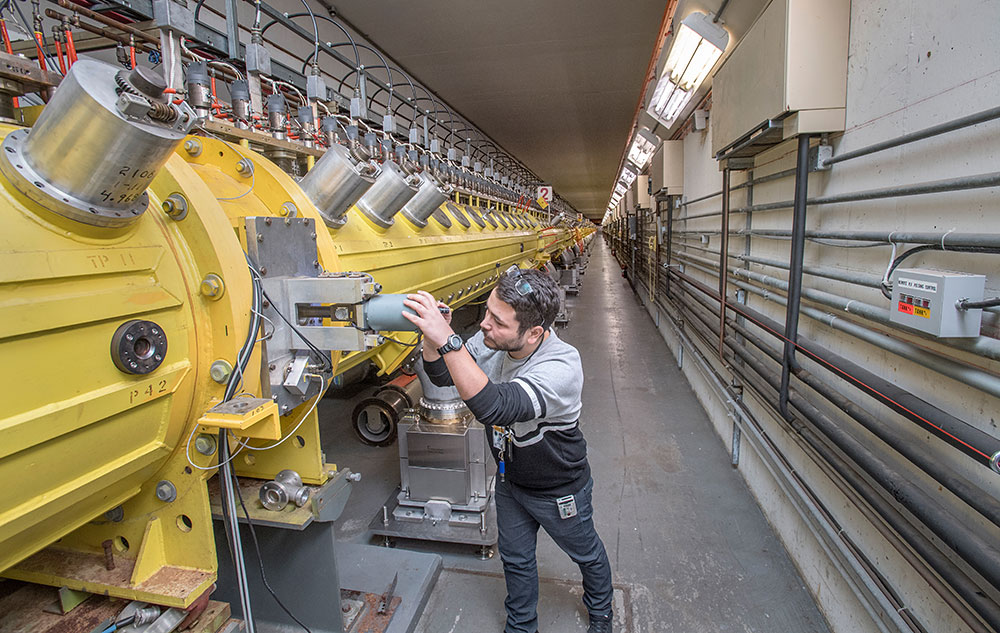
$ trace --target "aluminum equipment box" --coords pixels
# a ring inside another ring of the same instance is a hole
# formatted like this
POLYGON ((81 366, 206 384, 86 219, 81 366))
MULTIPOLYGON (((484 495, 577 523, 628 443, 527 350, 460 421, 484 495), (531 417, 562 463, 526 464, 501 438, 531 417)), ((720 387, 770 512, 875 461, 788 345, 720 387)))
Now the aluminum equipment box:
POLYGON ((956 306, 960 300, 982 301, 985 289, 985 276, 981 275, 920 269, 896 269, 893 278, 892 305, 890 312, 892 322, 942 338, 963 337, 974 337, 979 335, 982 315, 982 309, 963 310, 956 306))

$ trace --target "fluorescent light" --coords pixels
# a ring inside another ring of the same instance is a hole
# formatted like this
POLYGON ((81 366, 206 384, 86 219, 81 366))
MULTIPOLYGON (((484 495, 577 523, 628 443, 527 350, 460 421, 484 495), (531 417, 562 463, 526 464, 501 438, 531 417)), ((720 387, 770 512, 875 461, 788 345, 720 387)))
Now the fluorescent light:
POLYGON ((637 166, 640 170, 645 167, 654 152, 660 140, 646 128, 639 128, 633 140, 627 159, 637 166))
POLYGON ((640 170, 640 169, 630 162, 627 161, 623 167, 620 178, 619 180, 624 183, 627 187, 632 185, 636 178, 640 170))
POLYGON ((662 72, 650 102, 648 112, 667 127, 673 124, 717 62, 728 45, 729 34, 705 14, 696 12, 685 17, 675 35, 662 72))

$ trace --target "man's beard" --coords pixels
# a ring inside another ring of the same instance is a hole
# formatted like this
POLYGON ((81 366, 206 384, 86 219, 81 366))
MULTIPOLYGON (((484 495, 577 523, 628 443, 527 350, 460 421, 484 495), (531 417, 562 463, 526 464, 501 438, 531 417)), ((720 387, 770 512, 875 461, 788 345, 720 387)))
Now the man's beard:
POLYGON ((484 343, 487 347, 498 351, 517 352, 523 349, 524 345, 522 341, 521 342, 522 337, 518 337, 515 339, 509 339, 505 341, 497 341, 484 334, 484 343))

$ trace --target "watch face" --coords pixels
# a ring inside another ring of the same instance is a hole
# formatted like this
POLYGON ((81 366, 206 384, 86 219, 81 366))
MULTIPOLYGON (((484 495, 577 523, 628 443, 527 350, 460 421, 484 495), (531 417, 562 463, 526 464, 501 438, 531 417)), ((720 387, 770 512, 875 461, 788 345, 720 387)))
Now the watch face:
POLYGON ((463 343, 462 339, 458 334, 450 335, 447 341, 448 346, 455 350, 460 349, 463 343))

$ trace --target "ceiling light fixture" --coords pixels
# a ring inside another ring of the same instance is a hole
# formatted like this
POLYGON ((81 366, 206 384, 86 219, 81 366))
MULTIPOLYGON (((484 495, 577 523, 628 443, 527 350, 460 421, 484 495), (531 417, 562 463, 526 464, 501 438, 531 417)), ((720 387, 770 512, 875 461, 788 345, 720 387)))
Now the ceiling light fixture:
POLYGON ((672 125, 726 49, 729 41, 729 33, 705 14, 696 12, 685 17, 675 35, 662 72, 649 104, 648 112, 666 127, 672 125))
POLYGON ((628 161, 630 161, 641 170, 645 167, 659 143, 659 139, 646 128, 638 128, 627 157, 628 161))
POLYGON ((619 177, 620 182, 624 183, 627 187, 631 186, 638 174, 641 170, 629 161, 626 161, 625 165, 623 166, 620 178, 619 177))

